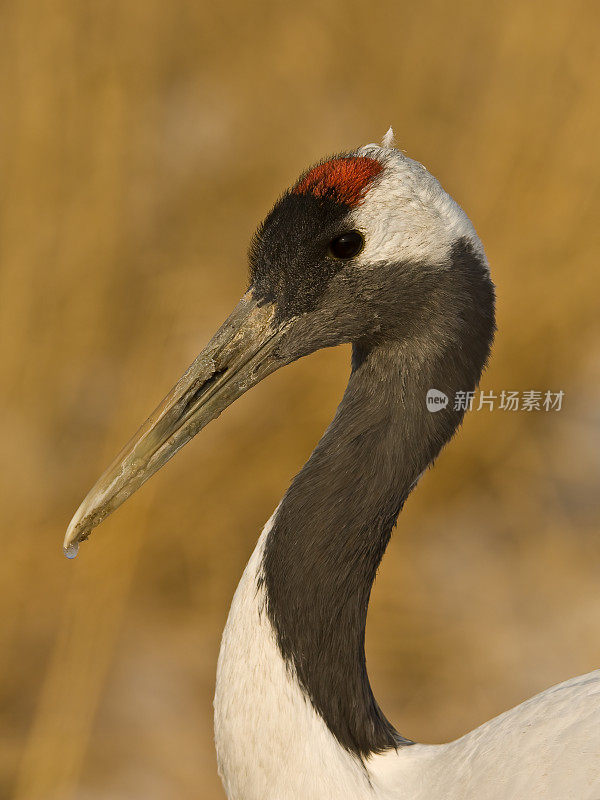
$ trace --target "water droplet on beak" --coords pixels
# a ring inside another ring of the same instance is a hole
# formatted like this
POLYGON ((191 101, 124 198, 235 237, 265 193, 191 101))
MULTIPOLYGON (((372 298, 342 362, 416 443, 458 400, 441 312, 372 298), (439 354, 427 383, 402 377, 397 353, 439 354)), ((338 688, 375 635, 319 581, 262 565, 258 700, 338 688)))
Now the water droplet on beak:
POLYGON ((65 556, 69 559, 74 559, 78 553, 79 545, 77 542, 72 542, 68 547, 64 548, 64 552, 65 556))

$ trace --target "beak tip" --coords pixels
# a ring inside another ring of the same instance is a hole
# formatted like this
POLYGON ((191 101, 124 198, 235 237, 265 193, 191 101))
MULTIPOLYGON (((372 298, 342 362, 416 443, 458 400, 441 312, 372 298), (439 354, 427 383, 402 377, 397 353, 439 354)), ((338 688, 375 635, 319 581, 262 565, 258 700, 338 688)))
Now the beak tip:
POLYGON ((63 543, 63 551, 65 556, 69 559, 75 558, 78 552, 80 542, 86 537, 86 530, 84 525, 82 525, 82 519, 78 511, 69 525, 63 543))

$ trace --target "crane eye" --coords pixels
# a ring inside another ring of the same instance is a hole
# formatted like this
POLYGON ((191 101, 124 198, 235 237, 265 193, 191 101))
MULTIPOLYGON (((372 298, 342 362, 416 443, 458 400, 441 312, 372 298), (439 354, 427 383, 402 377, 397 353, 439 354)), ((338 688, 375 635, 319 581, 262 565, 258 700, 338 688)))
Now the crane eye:
POLYGON ((358 255, 363 248, 364 244, 364 239, 362 235, 359 231, 353 230, 342 234, 333 239, 329 245, 329 254, 338 259, 349 259, 358 255))

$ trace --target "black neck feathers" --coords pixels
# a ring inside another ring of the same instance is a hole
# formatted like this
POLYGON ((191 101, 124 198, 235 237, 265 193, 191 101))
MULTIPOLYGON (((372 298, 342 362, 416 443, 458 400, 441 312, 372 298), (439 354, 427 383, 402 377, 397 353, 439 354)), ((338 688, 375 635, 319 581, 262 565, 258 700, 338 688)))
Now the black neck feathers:
POLYGON ((454 392, 475 388, 489 352, 494 331, 493 288, 482 260, 465 241, 456 244, 446 284, 432 302, 432 327, 405 341, 361 341, 354 345, 351 377, 333 421, 284 496, 265 545, 262 579, 266 588, 267 612, 275 630, 281 653, 294 670, 301 687, 340 744, 359 757, 411 742, 398 735, 377 705, 368 680, 364 647, 367 610, 372 584, 400 510, 419 477, 453 435, 464 413, 453 409, 454 392), (426 393, 431 387, 448 394, 450 401, 445 409, 432 414, 426 407, 426 393))

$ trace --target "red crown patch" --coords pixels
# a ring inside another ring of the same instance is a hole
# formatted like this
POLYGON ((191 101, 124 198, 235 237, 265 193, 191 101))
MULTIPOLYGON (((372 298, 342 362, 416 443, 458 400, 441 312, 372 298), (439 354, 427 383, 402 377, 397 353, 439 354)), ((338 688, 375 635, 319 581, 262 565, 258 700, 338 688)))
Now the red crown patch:
POLYGON ((351 207, 358 205, 364 197, 373 179, 382 171, 383 167, 381 163, 374 159, 362 156, 335 158, 314 167, 293 187, 292 192, 296 194, 310 194, 320 198, 332 195, 337 200, 351 207))

